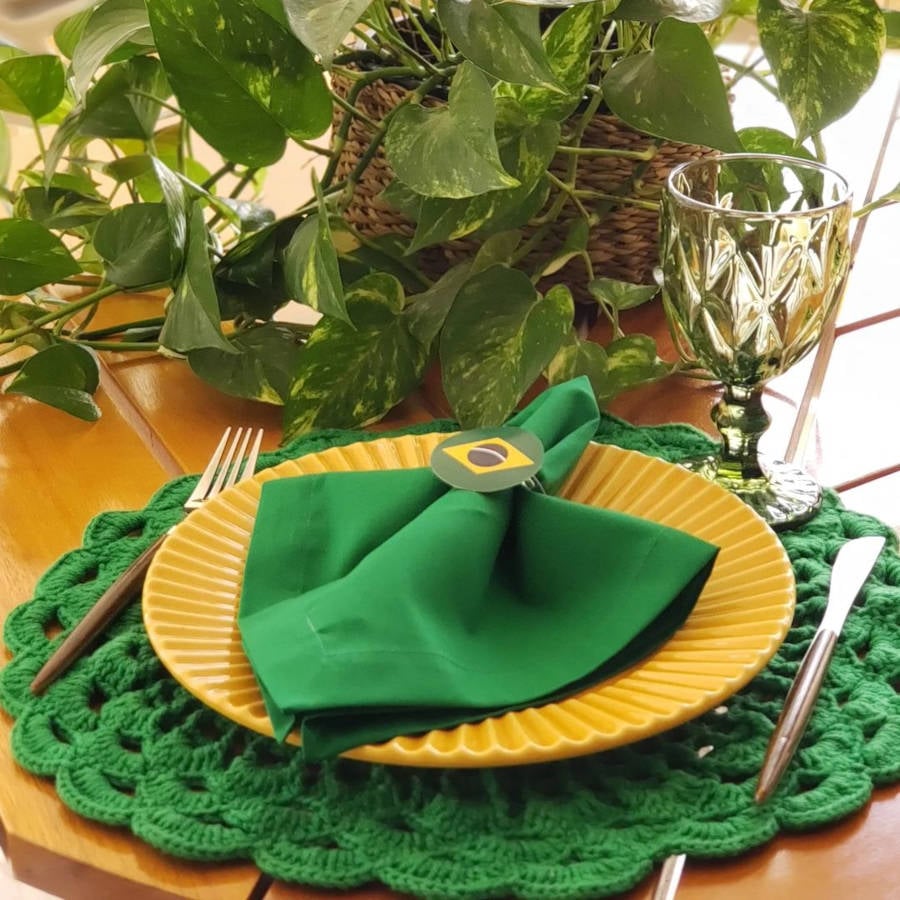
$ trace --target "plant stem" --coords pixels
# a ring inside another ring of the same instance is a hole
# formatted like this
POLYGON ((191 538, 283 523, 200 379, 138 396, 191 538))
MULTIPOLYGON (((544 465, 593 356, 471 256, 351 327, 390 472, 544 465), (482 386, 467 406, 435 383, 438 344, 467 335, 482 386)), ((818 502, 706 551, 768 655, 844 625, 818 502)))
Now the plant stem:
POLYGON ((0 367, 0 376, 1 376, 13 373, 19 370, 24 365, 28 358, 0 367))
POLYGON ((67 279, 62 279, 56 282, 57 284, 61 284, 69 286, 84 287, 95 287, 101 283, 101 279, 97 277, 80 280, 75 278, 67 279))
POLYGON ((121 291, 121 287, 114 285, 107 285, 79 299, 66 304, 60 308, 50 312, 17 329, 4 332, 0 332, 0 343, 11 343, 39 329, 43 326, 62 318, 69 318, 75 313, 96 303, 110 295, 121 291))
POLYGON ((779 94, 777 88, 770 83, 766 78, 755 71, 755 67, 764 59, 762 57, 750 65, 746 66, 735 62, 724 57, 716 56, 716 61, 721 65, 731 69, 739 74, 729 86, 733 88, 743 77, 749 76, 768 91, 774 97, 779 98, 779 94))
POLYGON ((648 161, 654 158, 659 148, 654 146, 644 151, 630 151, 613 148, 593 147, 581 147, 562 144, 557 147, 557 153, 570 154, 589 157, 612 157, 648 161))
POLYGON ((420 67, 416 74, 421 77, 428 73, 434 74, 437 70, 432 62, 428 60, 412 48, 401 37, 396 37, 391 32, 387 31, 379 36, 394 49, 397 51, 400 58, 406 57, 420 67))
MULTIPOLYGON (((587 126, 597 111, 602 101, 602 91, 598 90, 591 98, 575 129, 570 146, 579 146, 587 126)), ((548 212, 539 219, 540 223, 550 224, 556 221, 571 196, 566 192, 559 192, 548 212)), ((578 154, 570 154, 566 168, 566 176, 564 180, 568 187, 574 190, 579 159, 578 154)))
POLYGON ((367 147, 347 179, 340 203, 345 209, 352 198, 355 187, 363 173, 378 151, 389 127, 390 123, 399 110, 410 104, 418 103, 436 86, 447 79, 443 73, 438 73, 426 79, 413 91, 386 114, 381 122, 377 131, 372 137, 367 147))
POLYGON ((25 179, 22 173, 31 170, 39 161, 40 163, 43 158, 39 155, 32 158, 19 172, 11 188, 11 192, 14 196, 18 194, 25 180, 25 179))
POLYGON ((159 347, 158 342, 95 341, 91 340, 85 340, 80 338, 76 341, 72 340, 67 341, 98 350, 118 351, 123 352, 156 351, 159 347))
POLYGON ((577 198, 592 199, 611 201, 617 203, 630 205, 653 212, 658 212, 659 208, 659 204, 652 201, 643 200, 625 195, 620 195, 592 190, 582 189, 573 189, 573 196, 577 198))
POLYGON ((435 59, 441 59, 441 54, 440 49, 435 45, 427 31, 422 24, 419 18, 412 9, 407 0, 399 0, 399 4, 405 15, 407 21, 411 22, 414 27, 431 53, 434 55, 435 59))
POLYGON ((368 126, 373 131, 378 130, 379 124, 338 94, 333 89, 330 93, 333 100, 340 108, 368 126))
POLYGON ((202 182, 201 187, 208 191, 212 187, 223 177, 234 172, 236 168, 237 164, 229 160, 213 173, 204 181, 202 182))
POLYGON ((817 132, 810 136, 814 146, 815 154, 818 160, 823 163, 827 161, 827 155, 821 132, 817 132))
POLYGON ((380 57, 385 58, 381 51, 381 48, 375 40, 363 30, 357 27, 352 27, 351 32, 352 34, 380 57))
POLYGON ((258 168, 249 168, 246 171, 229 194, 230 199, 236 199, 244 189, 254 178, 259 170, 258 168))
POLYGON ((332 69, 356 63, 381 65, 384 61, 385 57, 381 54, 368 49, 362 50, 357 49, 348 51, 335 56, 332 65, 332 69))
POLYGON ((83 339, 89 340, 98 339, 117 334, 122 333, 127 330, 136 328, 160 326, 164 324, 165 320, 165 316, 160 316, 106 327, 83 332, 80 336, 83 339))
POLYGON ((295 137, 294 142, 301 147, 309 151, 329 158, 333 156, 332 150, 295 137))
MULTIPOLYGON (((324 190, 330 187, 333 181, 339 161, 348 137, 353 118, 351 113, 345 112, 340 124, 336 130, 332 142, 332 156, 320 180, 320 184, 324 190)), ((414 71, 408 67, 402 66, 395 67, 386 67, 378 71, 366 73, 356 78, 348 93, 347 100, 350 106, 354 106, 362 90, 370 84, 385 78, 414 76, 414 71)))
POLYGON ((37 143, 40 153, 40 159, 43 161, 46 157, 46 147, 40 127, 36 119, 31 119, 37 143))
POLYGON ((512 256, 510 262, 513 267, 520 262, 533 250, 540 246, 550 231, 553 220, 542 223, 529 238, 523 242, 512 256))
POLYGON ((579 191, 564 182, 548 170, 546 176, 552 184, 569 196, 584 219, 590 224, 591 217, 589 212, 583 205, 579 196, 579 191))
POLYGON ((142 91, 138 89, 131 89, 126 92, 126 96, 130 95, 147 99, 157 104, 168 111, 180 117, 182 116, 181 110, 169 104, 164 100, 148 92, 142 91))

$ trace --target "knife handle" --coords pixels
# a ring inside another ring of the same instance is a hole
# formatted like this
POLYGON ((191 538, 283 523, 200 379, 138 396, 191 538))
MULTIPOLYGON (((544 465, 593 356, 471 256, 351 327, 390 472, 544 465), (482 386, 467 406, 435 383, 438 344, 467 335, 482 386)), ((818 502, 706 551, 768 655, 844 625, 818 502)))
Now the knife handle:
POLYGON ((779 719, 769 743, 755 795, 756 803, 762 803, 770 796, 790 762, 803 735, 814 708, 837 641, 837 636, 832 630, 820 630, 816 634, 802 661, 787 696, 779 719))
POLYGON ((135 592, 141 587, 151 562, 167 535, 163 535, 152 544, 126 569, 100 597, 85 616, 63 641, 36 675, 30 686, 31 694, 41 695, 48 686, 68 670, 75 661, 80 658, 99 634, 113 621, 132 599, 135 592))

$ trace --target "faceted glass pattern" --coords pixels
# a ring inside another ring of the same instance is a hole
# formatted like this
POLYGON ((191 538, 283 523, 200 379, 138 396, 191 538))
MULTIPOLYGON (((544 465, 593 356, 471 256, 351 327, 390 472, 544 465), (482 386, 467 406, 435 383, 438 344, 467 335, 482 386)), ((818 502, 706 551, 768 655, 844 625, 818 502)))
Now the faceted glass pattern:
POLYGON ((769 162, 762 164, 771 170, 786 167, 783 178, 770 178, 766 194, 743 192, 742 198, 762 207, 771 194, 789 193, 772 211, 734 209, 731 205, 742 196, 730 186, 741 173, 720 171, 734 163, 713 160, 680 170, 663 198, 662 261, 665 285, 664 297, 679 349, 685 359, 706 369, 726 383, 751 386, 776 377, 807 354, 818 342, 823 326, 841 297, 850 262, 849 231, 851 204, 846 188, 836 176, 815 180, 815 189, 801 180, 792 190, 793 164, 769 162), (818 187, 820 181, 827 181, 825 197, 818 187), (712 182, 724 182, 724 194, 712 182))
POLYGON ((713 375, 724 384, 724 396, 711 413, 724 441, 718 459, 699 463, 696 467, 745 499, 772 525, 783 526, 811 517, 821 501, 821 489, 805 474, 782 463, 763 464, 756 450, 769 421, 762 404, 762 386, 805 356, 817 344, 842 295, 851 260, 849 233, 853 199, 843 178, 828 168, 808 160, 757 154, 732 154, 685 164, 672 171, 662 200, 660 245, 663 300, 676 345, 684 361, 713 375))

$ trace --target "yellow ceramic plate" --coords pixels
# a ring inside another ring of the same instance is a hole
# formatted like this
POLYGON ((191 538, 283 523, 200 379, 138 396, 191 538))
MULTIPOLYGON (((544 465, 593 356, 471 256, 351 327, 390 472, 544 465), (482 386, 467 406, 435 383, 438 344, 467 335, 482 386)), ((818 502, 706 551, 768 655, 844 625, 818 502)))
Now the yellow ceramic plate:
MULTIPOLYGON (((578 502, 607 507, 682 529, 722 547, 714 570, 692 614, 673 638, 649 658, 621 674, 565 700, 453 728, 356 748, 346 756, 385 764, 465 767, 521 764, 577 756, 633 742, 677 726, 720 704, 762 669, 782 642, 792 619, 795 589, 790 562, 773 532, 736 497, 680 467, 611 446, 590 445, 560 494, 578 502)), ((308 455, 273 467, 215 497, 177 526, 157 554, 146 581, 143 603, 145 627, 159 657, 178 681, 207 705, 244 726, 268 735, 273 734, 252 670, 243 652, 236 620, 243 570, 263 482, 268 480, 326 472, 427 466, 433 447, 448 435, 425 435, 376 440, 308 455)))

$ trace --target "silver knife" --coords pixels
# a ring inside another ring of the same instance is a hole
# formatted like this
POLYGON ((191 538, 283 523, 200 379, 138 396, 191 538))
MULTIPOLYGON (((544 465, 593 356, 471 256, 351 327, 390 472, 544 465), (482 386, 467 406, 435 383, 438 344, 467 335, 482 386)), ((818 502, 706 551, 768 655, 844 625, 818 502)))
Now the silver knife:
POLYGON ((872 569, 885 543, 885 538, 878 536, 870 536, 850 540, 839 549, 832 571, 827 608, 816 634, 801 663, 770 741, 755 793, 755 802, 762 803, 771 795, 791 760, 803 734, 814 707, 840 632, 856 597, 872 569))
POLYGON ((686 854, 678 854, 667 857, 661 868, 659 879, 654 890, 652 900, 675 900, 686 859, 686 854))

